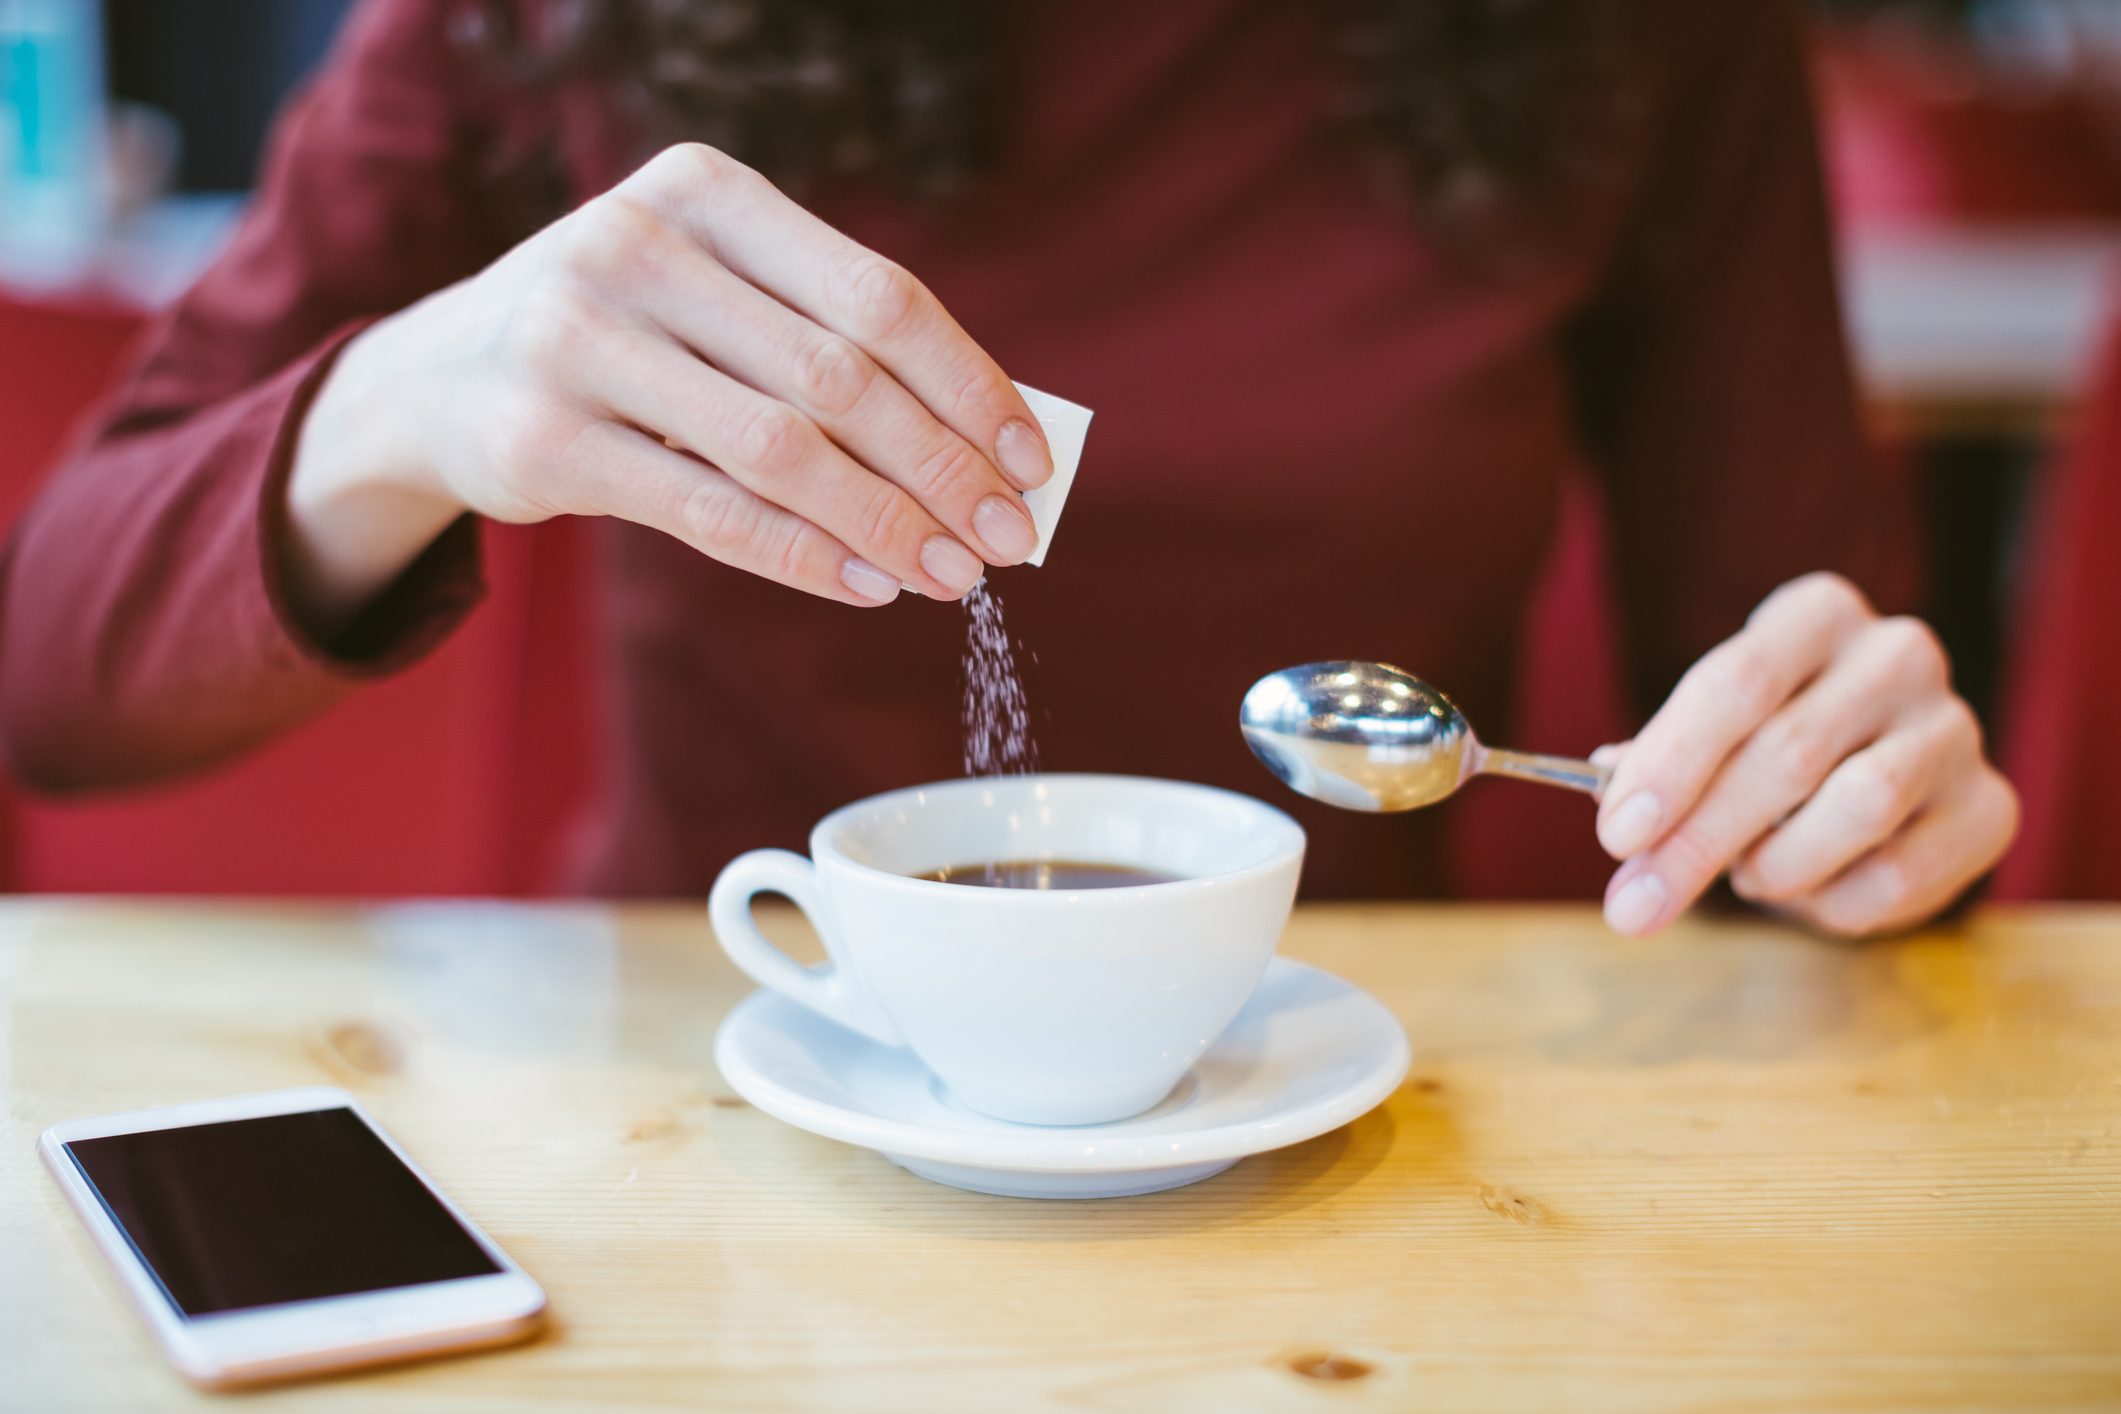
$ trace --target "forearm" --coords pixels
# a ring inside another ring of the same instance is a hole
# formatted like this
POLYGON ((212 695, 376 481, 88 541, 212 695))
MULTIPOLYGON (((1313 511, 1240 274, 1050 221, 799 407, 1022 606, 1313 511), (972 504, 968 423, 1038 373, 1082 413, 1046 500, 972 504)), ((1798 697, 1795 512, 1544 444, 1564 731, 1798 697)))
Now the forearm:
POLYGON ((17 779, 42 790, 65 791, 134 784, 178 774, 235 754, 338 701, 358 680, 395 670, 445 635, 480 592, 471 544, 453 542, 400 580, 385 614, 370 620, 351 651, 335 654, 292 614, 273 530, 287 483, 294 442, 336 347, 329 341, 267 380, 175 418, 129 422, 87 446, 57 474, 20 521, 0 575, 0 738, 17 779))

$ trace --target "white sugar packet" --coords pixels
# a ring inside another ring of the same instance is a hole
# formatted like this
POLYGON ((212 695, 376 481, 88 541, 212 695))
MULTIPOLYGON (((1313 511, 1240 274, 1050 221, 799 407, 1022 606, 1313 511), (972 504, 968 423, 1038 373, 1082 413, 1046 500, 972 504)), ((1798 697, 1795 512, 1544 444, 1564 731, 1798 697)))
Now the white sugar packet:
POLYGON ((1018 383, 1016 387, 1041 425, 1053 459, 1053 475, 1041 486, 1024 493, 1023 499, 1037 529, 1037 546, 1025 563, 1042 566, 1080 461, 1093 410, 1018 383))

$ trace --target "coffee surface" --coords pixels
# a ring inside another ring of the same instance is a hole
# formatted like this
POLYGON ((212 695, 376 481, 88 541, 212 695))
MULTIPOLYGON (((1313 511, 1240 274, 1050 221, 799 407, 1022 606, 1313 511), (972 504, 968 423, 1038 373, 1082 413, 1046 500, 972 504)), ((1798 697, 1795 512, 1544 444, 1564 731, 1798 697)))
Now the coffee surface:
POLYGON ((1006 860, 945 867, 914 876, 923 880, 981 887, 1052 890, 1103 889, 1174 882, 1184 876, 1124 865, 1068 860, 1006 860))

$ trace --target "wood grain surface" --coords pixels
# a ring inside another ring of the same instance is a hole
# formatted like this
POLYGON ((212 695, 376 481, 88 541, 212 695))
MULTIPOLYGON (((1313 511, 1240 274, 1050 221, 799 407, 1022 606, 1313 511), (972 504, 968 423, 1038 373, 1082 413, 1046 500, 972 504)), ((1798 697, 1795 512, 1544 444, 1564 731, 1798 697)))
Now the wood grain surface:
POLYGON ((363 909, 114 904, 83 900, 0 905, 0 1410, 141 1411, 209 1406, 168 1371, 33 1154, 36 1133, 62 1118, 319 1081, 348 1086, 551 1293, 555 1322, 536 1345, 237 1397, 243 1410, 1401 1410, 2095 1409, 2121 1407, 2121 911, 1991 911, 1960 930, 1874 945, 1835 945, 1753 921, 1696 922, 1644 943, 1612 937, 1589 909, 1313 908, 1299 912, 1283 950, 1364 984, 1396 1011, 1414 1041, 1414 1072, 1383 1108, 1348 1128, 1169 1194, 1075 1205, 989 1198, 932 1186, 865 1152, 794 1131, 731 1096, 710 1061, 714 1024, 746 987, 712 947, 702 909, 416 904, 363 909))

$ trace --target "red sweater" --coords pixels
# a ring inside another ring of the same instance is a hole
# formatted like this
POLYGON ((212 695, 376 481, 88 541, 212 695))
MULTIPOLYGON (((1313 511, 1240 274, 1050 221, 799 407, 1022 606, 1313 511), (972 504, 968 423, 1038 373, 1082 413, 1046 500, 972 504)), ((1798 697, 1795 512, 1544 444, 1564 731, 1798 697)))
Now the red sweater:
MULTIPOLYGON (((1047 567, 997 575, 1011 627, 1037 657, 1031 684, 1046 767, 1143 772, 1270 790, 1232 726, 1241 691, 1266 669, 1333 655, 1393 659, 1446 687, 1497 738, 1510 722, 1519 626, 1572 469, 1597 477, 1611 513, 1630 680, 1645 708, 1777 582, 1825 566, 1875 584, 1898 540, 1890 499, 1862 447, 1847 376, 1796 26, 1778 3, 1660 3, 1645 63, 1653 130, 1633 171, 1568 252, 1528 279, 1494 280, 1441 251, 1375 191, 1366 154, 1332 124, 1337 74, 1307 6, 1218 0, 1014 6, 1000 47, 1003 153, 969 194, 937 207, 825 192, 820 212, 921 275, 1012 375, 1097 409, 1086 460, 1047 567)), ((369 0, 280 127, 259 193, 228 253, 160 323, 100 428, 45 490, 9 549, 0 604, 0 726, 17 773, 53 790, 134 783, 211 765, 412 660, 446 634, 479 596, 476 529, 467 521, 445 536, 340 644, 313 643, 287 613, 272 546, 295 430, 335 351, 359 325, 479 269, 525 233, 488 200, 479 169, 511 134, 556 131, 576 199, 624 175, 611 124, 588 92, 499 99, 444 39, 447 0, 369 0)), ((957 774, 960 608, 910 598, 877 612, 835 606, 721 567, 652 532, 610 523, 604 532, 616 784, 586 885, 606 892, 700 892, 731 853, 762 842, 797 845, 818 813, 868 791, 957 774)), ((1306 809, 1312 891, 1334 895, 1448 892, 1437 812, 1385 821, 1306 809)))

